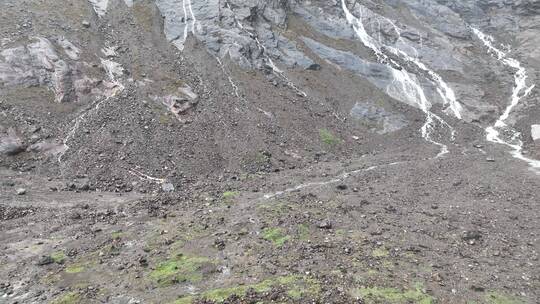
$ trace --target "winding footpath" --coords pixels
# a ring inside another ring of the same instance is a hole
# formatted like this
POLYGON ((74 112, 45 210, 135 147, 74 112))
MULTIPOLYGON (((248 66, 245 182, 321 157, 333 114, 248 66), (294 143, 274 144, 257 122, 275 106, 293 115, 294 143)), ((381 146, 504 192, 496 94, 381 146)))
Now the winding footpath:
POLYGON ((334 184, 341 182, 350 177, 377 169, 399 165, 411 162, 409 161, 398 161, 394 162, 371 166, 366 168, 356 169, 351 171, 347 171, 332 178, 328 180, 319 181, 315 182, 310 182, 299 184, 293 187, 267 194, 266 194, 258 200, 267 200, 271 199, 299 191, 303 189, 324 186, 334 184))

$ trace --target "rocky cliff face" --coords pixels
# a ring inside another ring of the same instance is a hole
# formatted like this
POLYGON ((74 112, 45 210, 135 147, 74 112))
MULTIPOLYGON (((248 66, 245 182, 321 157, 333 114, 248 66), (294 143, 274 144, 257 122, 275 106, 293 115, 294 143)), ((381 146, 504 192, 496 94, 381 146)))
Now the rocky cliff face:
MULTIPOLYGON (((203 44, 207 51, 219 61, 229 58, 243 69, 253 69, 272 74, 303 96, 307 93, 288 78, 286 70, 320 70, 322 62, 329 63, 335 68, 351 72, 369 83, 392 99, 420 109, 428 115, 422 133, 425 138, 429 137, 428 130, 438 125, 453 139, 455 130, 442 118, 429 113, 434 105, 441 105, 443 112, 460 120, 480 122, 479 126, 486 128, 495 117, 506 109, 506 104, 515 102, 516 110, 510 108, 512 125, 518 120, 528 120, 522 108, 534 103, 538 95, 532 92, 536 77, 533 72, 538 64, 536 25, 538 21, 535 12, 539 2, 471 1, 328 1, 204 1, 156 1, 164 20, 164 34, 181 52, 189 36, 203 44), (507 70, 517 67, 494 63, 498 58, 493 58, 493 51, 474 31, 487 32, 493 47, 509 52, 528 63, 529 67, 523 67, 524 86, 514 91, 507 70), (515 92, 528 100, 510 100, 515 92), (496 101, 489 95, 495 91, 497 96, 509 96, 496 101), (486 75, 490 75, 490 81, 486 84, 486 75), (493 87, 494 81, 503 85, 493 87)), ((393 128, 404 125, 398 119, 393 128)), ((524 132, 525 141, 529 139, 528 130, 524 132)), ((384 120, 393 125, 381 115, 379 124, 384 120)))
MULTIPOLYGON (((523 158, 521 151, 525 148, 535 149, 530 134, 530 125, 534 124, 538 94, 534 86, 540 54, 537 49, 538 2, 532 1, 320 1, 227 1, 212 0, 96 1, 74 4, 86 13, 65 21, 47 33, 41 29, 46 24, 16 23, 18 36, 10 34, 3 38, 0 77, 3 87, 16 93, 17 88, 42 87, 54 93, 54 102, 90 105, 69 123, 55 136, 59 146, 55 151, 67 151, 74 133, 96 107, 121 93, 145 99, 168 110, 173 119, 183 124, 193 122, 212 106, 199 101, 222 90, 238 104, 236 115, 253 117, 253 121, 243 119, 248 126, 260 119, 276 119, 273 107, 282 101, 269 103, 260 99, 260 92, 276 87, 291 99, 303 99, 311 106, 295 112, 295 118, 317 130, 312 116, 322 111, 332 113, 327 122, 355 134, 354 128, 368 129, 376 139, 378 134, 394 133, 404 128, 417 127, 417 136, 439 149, 442 156, 457 142, 465 140, 458 129, 462 126, 480 128, 476 135, 481 137, 493 130, 500 135, 487 138, 510 147, 523 158), (175 71, 148 70, 141 64, 160 65, 162 60, 153 56, 152 46, 157 43, 163 51, 162 58, 170 62, 177 61, 196 83, 187 81, 175 71), (86 32, 88 42, 75 35, 78 31, 86 32), (417 119, 424 121, 418 126, 414 126, 417 119), (255 72, 256 77, 245 76, 255 72)), ((256 136, 260 149, 269 149, 261 138, 276 135, 264 132, 256 136)), ((223 104, 216 103, 208 115, 222 111, 223 104)), ((199 126, 192 129, 195 134, 205 129, 199 126)), ((15 13, 8 9, 3 14, 8 17, 15 13)))

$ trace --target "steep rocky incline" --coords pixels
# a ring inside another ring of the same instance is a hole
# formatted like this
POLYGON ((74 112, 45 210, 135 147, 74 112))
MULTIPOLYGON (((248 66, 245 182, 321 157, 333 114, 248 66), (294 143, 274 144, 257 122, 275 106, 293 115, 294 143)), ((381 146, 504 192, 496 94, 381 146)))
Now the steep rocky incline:
MULTIPOLYGON (((530 89, 508 116, 509 124, 518 128, 522 142, 536 154, 530 134, 538 94, 532 85, 535 81, 538 58, 535 30, 538 18, 534 13, 538 3, 522 1, 508 5, 503 1, 363 1, 222 1, 158 0, 154 2, 140 1, 93 1, 71 4, 86 13, 65 21, 46 33, 40 30, 45 24, 22 21, 15 32, 9 33, 2 39, 1 84, 16 94, 17 88, 42 87, 53 92, 55 102, 86 104, 70 122, 62 121, 55 138, 57 143, 13 138, 14 126, 3 125, 5 152, 13 151, 13 142, 24 141, 23 147, 61 145, 50 150, 62 161, 72 138, 94 109, 129 86, 125 94, 144 99, 169 110, 171 118, 183 124, 195 122, 211 107, 208 103, 198 108, 200 99, 219 98, 210 74, 225 81, 223 88, 239 105, 235 115, 253 118, 249 125, 265 119, 272 125, 275 115, 267 102, 257 104, 253 80, 269 91, 274 86, 284 86, 286 98, 305 99, 309 108, 295 110, 295 118, 308 124, 317 133, 317 123, 309 117, 322 111, 333 113, 326 124, 341 125, 344 120, 353 125, 342 129, 354 134, 351 128, 368 128, 376 134, 395 132, 408 126, 419 129, 417 135, 440 149, 439 154, 444 155, 456 141, 464 140, 457 130, 463 121, 484 130, 492 124, 512 100, 512 67, 498 63, 472 29, 477 29, 493 36, 495 46, 508 51, 520 61, 526 74, 525 85, 530 89), (144 61, 152 65, 162 65, 149 55, 156 34, 164 37, 177 52, 160 42, 167 60, 185 66, 188 61, 193 66, 184 68, 181 74, 191 74, 196 83, 190 83, 181 75, 149 75, 138 66, 144 61), (415 126, 416 116, 414 108, 425 114, 423 125, 415 126), (263 77, 257 80, 243 76, 246 71, 254 71, 263 77), (91 40, 77 40, 79 30, 91 40), (404 111, 397 101, 412 107, 404 111), (158 87, 166 87, 160 92, 151 92, 158 87), (142 41, 142 45, 134 45, 132 40, 142 41), (200 66, 201 57, 205 61, 203 70, 200 66)), ((151 171, 163 171, 163 166, 138 159, 132 161, 151 171)), ((4 14, 6 20, 14 11, 15 5, 8 2, 4 14)), ((211 121, 224 110, 222 104, 215 104, 211 121)), ((202 158, 188 163, 196 167, 208 162, 202 158)), ((293 135, 281 134, 289 141, 300 140, 293 135)), ((43 8, 37 3, 29 2, 29 9, 43 8)), ((261 140, 260 150, 272 150, 261 140)), ((216 156, 229 153, 218 148, 216 156)), ((315 132, 306 130, 302 136, 310 136, 315 132)), ((144 125, 158 132, 159 127, 144 125)), ((277 137, 262 130, 266 137, 277 137)), ((243 160, 239 159, 233 167, 240 166, 243 160)), ((188 128, 200 133, 201 128, 188 128)))
POLYGON ((199 298, 228 303, 267 301, 294 303, 417 302, 465 303, 470 299, 483 303, 533 303, 538 297, 538 195, 540 171, 540 0, 57 0, 1 0, 0 9, 0 244, 0 303, 75 303, 79 302, 134 303, 190 303, 199 298))

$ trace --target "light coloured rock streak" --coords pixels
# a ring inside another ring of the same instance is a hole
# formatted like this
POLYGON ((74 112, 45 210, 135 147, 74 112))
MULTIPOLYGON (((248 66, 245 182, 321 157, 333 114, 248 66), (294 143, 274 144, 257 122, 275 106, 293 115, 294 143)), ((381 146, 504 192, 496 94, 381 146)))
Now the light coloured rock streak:
MULTIPOLYGON (((239 88, 235 83, 222 62, 219 58, 219 57, 215 56, 215 58, 221 68, 223 73, 227 77, 229 82, 233 89, 234 94, 237 98, 238 99, 245 103, 247 103, 246 99, 242 96, 241 96, 239 92, 239 88)), ((273 114, 264 110, 259 107, 255 108, 263 114, 269 118, 272 119, 274 118, 273 114)))
POLYGON ((486 138, 488 141, 508 146, 513 149, 510 153, 516 158, 527 162, 536 173, 540 173, 540 161, 523 156, 523 143, 521 139, 521 133, 508 124, 507 121, 514 108, 519 104, 521 100, 529 95, 535 85, 528 86, 526 81, 528 77, 526 70, 519 61, 513 58, 509 58, 507 53, 493 46, 494 38, 486 34, 475 28, 470 27, 473 32, 483 43, 487 48, 489 53, 505 65, 516 70, 514 78, 515 83, 513 88, 510 102, 503 113, 496 121, 494 125, 486 128, 486 138))
POLYGON ((86 121, 87 116, 92 114, 96 112, 100 109, 101 104, 109 99, 109 97, 104 97, 97 100, 87 109, 89 110, 84 111, 78 116, 73 120, 73 124, 70 130, 67 135, 62 142, 64 148, 58 155, 57 159, 60 164, 62 163, 62 159, 65 154, 70 148, 68 143, 75 135, 80 126, 82 122, 86 121))
POLYGON ((133 175, 142 180, 149 181, 159 184, 162 184, 166 182, 166 179, 153 177, 143 173, 135 169, 128 170, 128 172, 133 175))
MULTIPOLYGON (((444 127, 448 128, 451 134, 451 140, 453 140, 455 135, 455 129, 444 121, 441 117, 430 111, 432 104, 428 101, 422 88, 419 84, 404 67, 383 52, 380 43, 368 34, 364 27, 362 20, 354 16, 348 8, 345 0, 342 0, 342 8, 345 14, 347 22, 352 26, 356 34, 363 44, 374 52, 379 62, 383 63, 391 67, 393 77, 393 81, 399 83, 402 92, 407 100, 416 105, 425 113, 426 117, 425 124, 420 128, 423 139, 440 147, 440 151, 437 157, 441 157, 449 152, 447 145, 434 140, 432 135, 435 130, 435 124, 437 123, 444 127)), ((416 59, 397 49, 391 46, 383 46, 402 58, 406 61, 413 64, 427 72, 429 69, 423 64, 416 59)), ((386 92, 393 96, 401 92, 386 92)))
POLYGON ((59 153, 57 159, 60 164, 62 163, 62 159, 65 154, 70 148, 68 143, 75 135, 81 124, 86 120, 89 115, 96 113, 104 102, 108 101, 108 100, 124 90, 124 85, 117 79, 122 76, 124 71, 123 67, 118 63, 111 60, 101 59, 101 62, 109 78, 112 82, 112 87, 110 93, 106 94, 106 96, 94 101, 88 110, 84 111, 78 116, 74 119, 73 124, 70 130, 62 142, 63 146, 63 150, 59 153))
POLYGON ((230 75, 226 70, 225 67, 219 57, 215 56, 215 58, 222 71, 226 77, 227 77, 230 84, 233 89, 235 96, 243 101, 245 101, 241 96, 240 98, 239 89, 239 88, 235 83, 230 75))
POLYGON ((266 200, 285 195, 291 193, 299 191, 303 189, 324 186, 337 183, 342 181, 352 176, 362 173, 385 167, 389 167, 410 162, 408 161, 401 161, 397 162, 393 162, 386 164, 371 166, 367 168, 358 169, 350 171, 345 172, 328 180, 326 180, 315 182, 311 182, 300 184, 294 187, 288 188, 284 190, 264 195, 260 200, 266 200))

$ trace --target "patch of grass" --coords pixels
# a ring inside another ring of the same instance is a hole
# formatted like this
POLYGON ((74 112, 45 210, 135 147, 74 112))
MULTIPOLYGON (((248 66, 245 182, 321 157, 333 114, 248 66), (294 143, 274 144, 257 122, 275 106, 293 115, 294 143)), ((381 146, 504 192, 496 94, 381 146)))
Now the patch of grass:
POLYGON ((159 116, 159 120, 160 124, 167 125, 173 122, 172 118, 166 113, 164 113, 159 116))
POLYGON ((321 141, 326 145, 330 147, 333 147, 337 145, 342 141, 333 134, 333 133, 326 129, 320 129, 319 132, 319 136, 321 141))
POLYGON ((270 161, 270 155, 268 152, 264 151, 262 152, 258 152, 255 154, 254 161, 256 165, 261 166, 267 165, 270 161))
POLYGON ((111 237, 113 240, 117 240, 121 239, 124 234, 122 231, 116 231, 111 234, 111 237))
POLYGON ((66 267, 65 272, 71 274, 81 273, 81 272, 85 271, 86 268, 83 265, 79 264, 74 264, 66 267))
POLYGON ((240 285, 231 287, 209 290, 200 294, 201 295, 183 297, 174 302, 176 304, 189 304, 194 302, 199 298, 221 303, 231 296, 235 295, 241 297, 245 295, 248 290, 252 289, 259 293, 267 292, 276 287, 282 287, 285 291, 288 297, 294 300, 298 300, 305 296, 314 295, 318 294, 320 291, 320 285, 315 279, 300 276, 293 275, 289 276, 284 276, 265 280, 259 283, 248 285, 240 285))
POLYGON ((202 269, 206 266, 213 266, 213 263, 207 257, 193 257, 180 254, 176 254, 175 256, 163 262, 159 263, 155 270, 150 273, 150 278, 161 286, 169 286, 181 282, 188 282, 192 283, 199 282, 203 279, 203 273, 202 269))
POLYGON ((434 303, 433 297, 429 295, 422 291, 421 285, 417 285, 415 289, 403 290, 392 288, 375 287, 365 288, 360 288, 358 291, 359 295, 362 297, 366 304, 375 303, 387 303, 404 304, 409 303, 426 304, 430 304, 434 303))
POLYGON ((288 291, 287 290, 287 294, 291 299, 295 300, 299 300, 301 299, 303 294, 301 289, 293 289, 288 291))
POLYGON ((69 292, 62 295, 56 299, 51 302, 51 304, 75 304, 80 303, 82 299, 81 295, 75 292, 69 292))
POLYGON ((177 299, 172 303, 174 304, 193 304, 191 303, 195 302, 196 298, 192 296, 188 296, 177 299))
POLYGON ((376 258, 387 257, 389 256, 389 252, 386 248, 380 247, 382 248, 378 248, 374 250, 373 249, 372 256, 376 258))
POLYGON ((287 242, 290 238, 290 236, 286 235, 281 228, 265 228, 262 233, 262 237, 266 240, 272 242, 275 246, 279 247, 283 246, 285 242, 287 242))
POLYGON ((395 268, 395 264, 392 262, 388 260, 386 260, 382 262, 382 266, 386 269, 390 270, 395 268))
POLYGON ((336 236, 345 237, 347 233, 344 229, 336 229, 335 234, 336 236))
POLYGON ((525 302, 513 296, 510 296, 496 292, 489 292, 485 295, 484 300, 486 304, 524 304, 525 302))
POLYGON ((233 295, 237 295, 240 296, 245 295, 249 287, 245 286, 236 286, 234 287, 224 288, 212 290, 205 292, 202 297, 206 299, 218 302, 224 301, 224 300, 233 295))
POLYGON ((305 241, 309 239, 310 234, 309 225, 305 224, 300 224, 298 227, 298 231, 299 239, 305 241))
POLYGON ((231 203, 234 198, 238 196, 239 193, 235 191, 225 191, 221 196, 225 202, 230 203, 231 203))
POLYGON ((97 266, 99 261, 102 254, 111 254, 115 247, 111 245, 108 245, 102 248, 91 252, 85 255, 80 257, 70 264, 66 265, 65 272, 71 274, 75 274, 85 272, 93 269, 97 266))
POLYGON ((61 251, 59 251, 51 254, 50 256, 55 263, 59 264, 63 264, 66 258, 65 254, 61 251))

